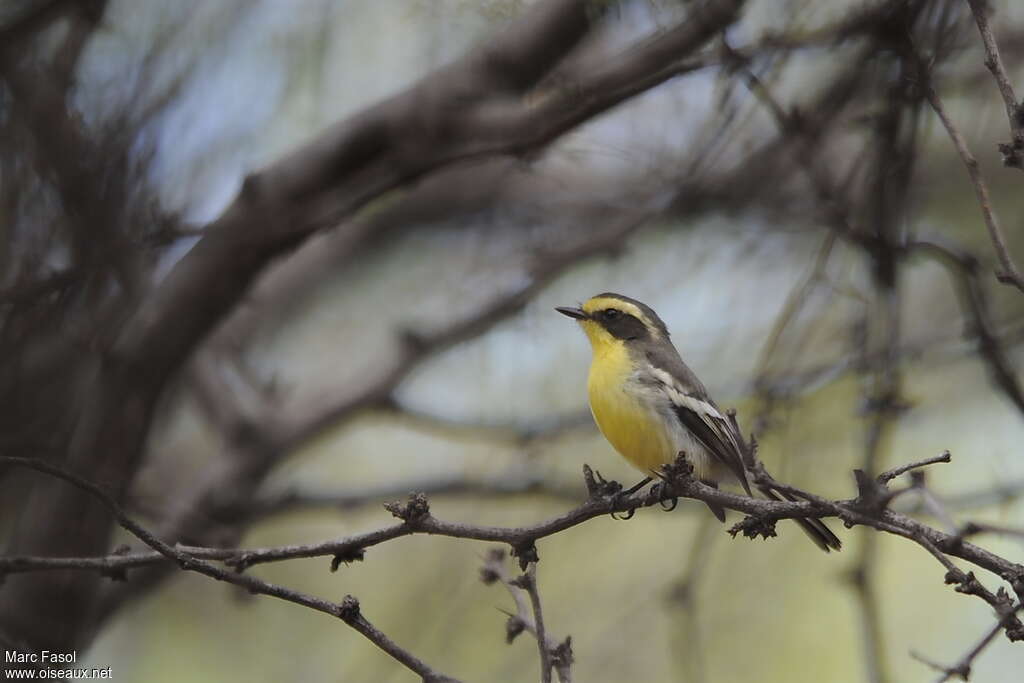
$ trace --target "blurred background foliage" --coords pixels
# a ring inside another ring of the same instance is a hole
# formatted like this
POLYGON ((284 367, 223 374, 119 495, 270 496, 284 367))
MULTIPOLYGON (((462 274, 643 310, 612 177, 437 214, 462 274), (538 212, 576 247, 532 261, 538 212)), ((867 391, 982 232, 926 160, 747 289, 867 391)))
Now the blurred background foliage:
MULTIPOLYGON (((357 217, 379 231, 356 259, 328 230, 275 264, 218 333, 219 351, 204 369, 238 403, 270 398, 270 421, 298 421, 364 390, 398 367, 408 330, 430 334, 469 318, 497 298, 529 290, 528 301, 446 349, 417 360, 383 398, 304 432, 256 485, 260 501, 298 495, 228 533, 242 547, 312 542, 379 527, 391 521, 379 504, 411 490, 461 481, 465 490, 430 497, 440 518, 510 526, 540 521, 584 499, 583 462, 626 484, 637 479, 592 427, 584 400, 589 348, 579 331, 552 310, 606 290, 647 302, 663 316, 679 349, 722 405, 737 407, 743 429, 757 432, 763 459, 779 478, 835 498, 855 495, 851 469, 862 466, 872 416, 866 400, 878 378, 867 359, 884 351, 884 310, 865 250, 835 237, 797 163, 754 164, 752 151, 778 136, 777 120, 727 69, 704 68, 667 82, 584 124, 535 158, 489 160, 446 171, 374 204, 357 217), (551 269, 548 255, 578 248, 610 230, 623 230, 608 249, 551 269)), ((547 627, 557 636, 572 635, 579 681, 787 681, 926 680, 932 673, 907 654, 912 650, 953 662, 991 623, 990 609, 943 586, 941 568, 917 546, 881 534, 833 527, 846 544, 841 554, 823 555, 788 523, 768 542, 731 539, 698 503, 685 502, 672 514, 643 509, 629 523, 600 518, 538 543, 547 627), (867 612, 856 580, 867 571, 875 596, 867 612), (865 663, 865 646, 881 647, 881 662, 865 663)), ((116 0, 82 50, 72 100, 88 126, 107 135, 131 131, 121 147, 142 205, 197 226, 216 218, 236 194, 246 173, 277 159, 328 125, 398 91, 458 56, 524 10, 520 0, 296 0, 147 2, 116 0)), ((909 257, 898 269, 899 329, 894 347, 902 403, 878 455, 877 470, 951 450, 954 462, 930 470, 928 483, 959 517, 1020 526, 1024 518, 1023 415, 991 382, 948 272, 933 260, 909 257)), ((113 666, 116 681, 411 680, 409 673, 346 627, 313 612, 179 573, 154 592, 119 598, 88 652, 88 665, 113 666)), ((330 573, 323 557, 259 567, 260 576, 333 600, 354 593, 375 625, 440 670, 473 681, 529 681, 536 677, 535 646, 526 637, 503 643, 508 594, 477 579, 486 544, 414 536, 372 548, 365 559, 330 573)), ((1024 297, 991 277, 994 259, 971 186, 946 133, 926 105, 917 115, 910 178, 894 221, 899 232, 941 236, 978 256, 992 320, 1014 367, 1023 361, 1024 297)), ((155 525, 182 511, 237 443, 188 371, 166 393, 129 501, 131 511, 155 525)), ((955 2, 944 6, 955 44, 936 69, 936 87, 979 160, 1014 254, 1022 254, 1020 172, 1002 167, 994 144, 1006 138, 1006 117, 969 14, 955 2)), ((874 120, 887 103, 883 86, 860 86, 818 145, 818 162, 848 184, 855 214, 871 203, 874 120)), ((786 106, 811 108, 864 48, 853 39, 756 54, 749 67, 786 106)), ((781 34, 810 41, 816 30, 880 2, 753 2, 727 36, 735 48, 781 34)), ((638 0, 615 5, 588 49, 609 53, 679 20, 690 3, 638 0)), ((995 1, 996 24, 1011 75, 1023 76, 1024 6, 995 1)), ((1000 638, 975 665, 974 681, 1009 681, 1024 668, 1024 650, 1000 638)), ((57 211, 43 184, 23 191, 4 229, 57 211)), ((7 260, 47 251, 45 231, 8 239, 7 260)), ((199 239, 183 233, 155 256, 158 278, 199 239)), ((866 79, 896 87, 893 62, 881 56, 862 61, 866 79)), ((985 536, 986 548, 1020 562, 1020 541, 985 536)))

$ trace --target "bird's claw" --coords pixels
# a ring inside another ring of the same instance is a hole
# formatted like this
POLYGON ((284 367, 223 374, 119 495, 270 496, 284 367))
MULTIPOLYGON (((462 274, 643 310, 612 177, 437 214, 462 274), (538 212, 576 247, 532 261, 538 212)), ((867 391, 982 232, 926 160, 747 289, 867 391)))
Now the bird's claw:
POLYGON ((663 510, 667 512, 673 511, 678 506, 678 496, 670 494, 671 489, 665 485, 664 481, 654 482, 648 492, 645 501, 645 505, 652 505, 657 502, 663 510))
POLYGON ((609 513, 612 519, 618 521, 626 521, 632 518, 635 514, 637 508, 628 508, 621 516, 614 510, 609 513))

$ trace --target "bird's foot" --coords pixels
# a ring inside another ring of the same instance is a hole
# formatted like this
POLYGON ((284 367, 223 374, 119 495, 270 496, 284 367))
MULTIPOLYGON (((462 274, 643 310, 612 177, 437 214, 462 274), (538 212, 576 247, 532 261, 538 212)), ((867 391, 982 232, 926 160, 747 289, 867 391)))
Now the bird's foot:
MULTIPOLYGON (((614 494, 614 503, 616 507, 652 481, 651 477, 646 477, 626 490, 621 490, 614 494)), ((614 511, 609 514, 614 519, 623 521, 631 519, 634 515, 638 505, 627 508, 625 513, 620 516, 614 511)))
POLYGON ((669 512, 673 511, 678 505, 678 496, 674 495, 670 486, 666 485, 665 481, 660 481, 653 484, 648 491, 645 501, 645 505, 652 505, 657 502, 664 511, 669 512))
POLYGON ((591 499, 608 499, 614 509, 609 514, 614 519, 624 521, 632 518, 637 506, 632 506, 621 512, 617 509, 635 493, 648 483, 651 479, 647 478, 628 489, 623 489, 622 485, 616 481, 606 479, 597 471, 584 464, 584 478, 591 499))

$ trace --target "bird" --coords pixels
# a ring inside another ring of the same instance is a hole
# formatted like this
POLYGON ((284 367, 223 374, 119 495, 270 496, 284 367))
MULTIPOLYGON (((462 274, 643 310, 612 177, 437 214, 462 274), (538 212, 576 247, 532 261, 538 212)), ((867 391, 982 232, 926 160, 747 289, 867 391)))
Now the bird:
MULTIPOLYGON (((556 307, 556 311, 577 320, 592 345, 592 357, 587 384, 589 404, 594 419, 603 436, 623 458, 646 475, 657 474, 662 466, 673 462, 682 451, 693 466, 695 476, 705 483, 716 487, 719 482, 738 483, 748 495, 752 494, 741 446, 742 439, 733 422, 726 418, 710 396, 702 382, 684 362, 672 342, 666 325, 653 309, 637 300, 620 294, 605 292, 592 297, 578 307, 556 307)), ((823 551, 840 550, 842 541, 818 518, 795 518, 805 532, 823 551)), ((762 494, 773 500, 795 500, 790 494, 764 485, 757 485, 762 494)), ((707 505, 721 522, 725 522, 725 510, 713 503, 707 505)))

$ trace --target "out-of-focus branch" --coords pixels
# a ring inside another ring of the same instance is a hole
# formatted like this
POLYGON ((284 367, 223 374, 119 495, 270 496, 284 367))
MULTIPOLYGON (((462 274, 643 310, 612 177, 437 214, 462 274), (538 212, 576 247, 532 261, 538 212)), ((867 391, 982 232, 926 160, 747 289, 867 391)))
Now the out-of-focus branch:
MULTIPOLYGON (((969 680, 974 661, 995 639, 1004 628, 1010 617, 1003 617, 994 624, 977 643, 973 646, 954 664, 950 666, 946 666, 936 663, 912 650, 911 656, 942 674, 935 683, 944 683, 955 678, 959 678, 964 681, 969 680)), ((1019 604, 1016 611, 1020 611, 1021 607, 1019 604)))
POLYGON ((679 577, 672 586, 667 598, 669 604, 682 612, 685 620, 685 628, 678 630, 675 636, 677 657, 686 667, 680 679, 689 683, 702 683, 707 679, 701 624, 702 613, 698 604, 698 593, 713 554, 712 549, 716 537, 714 533, 717 527, 716 520, 711 516, 703 515, 690 541, 685 564, 679 577))
POLYGON ((962 528, 960 533, 964 538, 980 534, 990 534, 1010 536, 1019 539, 1024 539, 1024 529, 1016 528, 984 522, 969 521, 962 528))
POLYGON ((571 667, 573 660, 570 636, 560 642, 547 632, 543 623, 539 593, 536 584, 536 562, 529 563, 524 574, 513 579, 507 568, 505 551, 499 548, 488 551, 481 569, 481 579, 486 584, 501 583, 508 591, 516 606, 516 613, 508 613, 506 628, 506 639, 510 643, 525 630, 532 635, 537 642, 540 654, 543 681, 550 682, 552 668, 556 671, 561 683, 571 683, 571 667))
POLYGON ((588 32, 590 3, 580 0, 553 0, 532 6, 525 16, 480 48, 401 93, 338 124, 307 145, 245 181, 242 193, 171 272, 144 307, 124 328, 115 346, 116 355, 129 360, 145 358, 144 372, 158 379, 178 367, 190 351, 239 301, 248 285, 270 260, 322 229, 333 225, 374 199, 444 166, 474 158, 505 154, 521 154, 539 148, 583 121, 676 74, 663 72, 666 66, 692 52, 734 19, 743 3, 739 0, 722 0, 703 6, 682 24, 618 58, 597 63, 572 87, 553 91, 539 103, 524 103, 520 97, 543 77, 588 32))
MULTIPOLYGON (((658 213, 665 199, 648 210, 631 212, 600 231, 554 252, 525 255, 529 281, 518 289, 499 294, 462 318, 422 335, 403 334, 395 357, 383 363, 365 383, 337 387, 338 395, 282 402, 279 397, 261 387, 248 387, 243 401, 226 385, 212 351, 201 353, 196 365, 200 397, 227 440, 227 455, 205 474, 204 478, 177 501, 173 513, 160 525, 161 536, 206 545, 230 545, 238 542, 252 502, 267 474, 288 456, 326 428, 332 427, 367 408, 394 406, 392 392, 406 376, 423 361, 457 343, 477 337, 522 309, 540 290, 572 266, 587 258, 619 253, 626 239, 658 213)), ((166 568, 156 568, 148 579, 117 589, 105 598, 101 613, 108 614, 124 600, 140 594, 167 574, 166 568)))
POLYGON ((1024 114, 1002 60, 999 49, 988 20, 990 6, 987 0, 967 0, 981 36, 986 55, 985 65, 995 80, 1005 106, 1012 139, 1012 143, 999 145, 1003 156, 1003 161, 1006 166, 1024 169, 1024 114))
MULTIPOLYGON (((941 100, 931 83, 931 75, 919 57, 919 72, 927 99, 946 130, 966 168, 979 203, 983 218, 996 254, 1000 267, 995 276, 1000 282, 1012 285, 1024 293, 1024 280, 1011 256, 1004 236, 992 207, 987 187, 976 159, 968 148, 965 140, 945 110, 941 100)), ((972 1, 972 8, 976 3, 972 1)))
POLYGON ((944 266, 960 296, 961 307, 970 324, 968 332, 976 336, 979 352, 989 371, 990 376, 996 385, 1010 400, 1020 412, 1024 414, 1024 390, 999 337, 995 334, 989 310, 988 298, 978 276, 978 262, 972 255, 954 245, 948 244, 936 237, 930 237, 926 239, 912 241, 905 246, 909 253, 927 256, 944 266))
MULTIPOLYGON (((876 289, 882 310, 878 316, 884 328, 883 347, 877 365, 863 367, 871 373, 870 383, 865 383, 864 402, 869 415, 867 431, 865 435, 862 468, 870 475, 875 473, 888 454, 889 438, 900 410, 900 375, 896 359, 901 317, 897 279, 876 278, 876 289)), ((863 638, 865 670, 871 683, 884 683, 891 678, 888 670, 881 616, 881 605, 877 590, 878 536, 863 528, 856 560, 849 573, 851 585, 855 593, 860 613, 863 638)), ((897 475, 891 470, 878 476, 877 482, 884 483, 897 475)))
MULTIPOLYGON (((549 0, 531 5, 521 17, 462 58, 425 77, 407 89, 331 127, 309 143, 245 180, 240 194, 217 220, 205 227, 199 241, 112 331, 108 366, 118 371, 117 395, 134 410, 105 410, 97 419, 95 451, 115 436, 130 447, 117 451, 132 454, 116 466, 122 478, 131 479, 157 398, 170 377, 238 304, 265 266, 319 231, 336 225, 373 201, 437 170, 470 160, 535 152, 586 120, 681 73, 679 62, 736 19, 744 0, 713 0, 694 8, 682 23, 636 44, 615 59, 592 58, 575 81, 544 91, 539 99, 525 98, 591 30, 595 6, 588 0, 549 0)), ((396 360, 359 392, 312 406, 299 420, 277 430, 276 439, 256 444, 259 457, 250 463, 228 466, 230 479, 249 483, 237 493, 247 494, 282 452, 288 451, 346 415, 386 400, 398 381, 425 355, 465 339, 503 315, 498 305, 464 324, 450 327, 439 334, 406 335, 396 360)), ((211 498, 236 488, 201 485, 195 493, 199 505, 185 509, 206 510, 211 498)), ((68 515, 39 515, 52 528, 68 515)), ((524 304, 529 290, 514 294, 521 299, 509 309, 524 304)))
POLYGON ((38 32, 53 24, 56 20, 69 11, 74 11, 80 0, 34 0, 28 3, 23 3, 24 7, 12 15, 6 23, 0 26, 0 44, 6 44, 11 45, 33 36, 38 32))
MULTIPOLYGON (((308 403, 295 401, 282 405, 265 400, 260 406, 249 411, 250 417, 240 417, 245 426, 243 431, 250 446, 255 442, 261 444, 256 454, 252 448, 238 463, 247 475, 257 481, 284 457, 326 429, 366 408, 393 405, 392 392, 407 375, 424 360, 460 342, 474 338, 521 310, 543 288, 570 267, 587 258, 618 252, 626 239, 643 225, 654 212, 641 212, 630 216, 579 243, 552 253, 534 256, 528 284, 495 297, 464 317, 435 330, 423 333, 402 332, 397 356, 381 368, 376 377, 362 385, 341 387, 337 396, 316 398, 308 403), (255 416, 278 416, 266 420, 255 416)), ((232 487, 231 477, 238 477, 229 469, 215 481, 203 484, 191 497, 198 500, 232 487)), ((219 410, 232 403, 224 392, 220 392, 219 410)), ((182 529, 168 531, 172 537, 184 535, 182 529)), ((200 503, 186 506, 191 509, 204 509, 208 507, 200 503)), ((212 377, 207 369, 203 374, 212 377)))
POLYGON ((500 497, 540 496, 567 502, 577 502, 580 496, 580 487, 566 482, 553 481, 541 474, 523 473, 478 480, 461 475, 445 476, 401 482, 393 482, 375 487, 315 491, 299 488, 290 489, 256 498, 249 507, 253 521, 284 513, 312 509, 351 510, 392 500, 414 491, 433 497, 476 498, 494 499, 500 497))
POLYGON ((383 410, 413 427, 442 434, 482 435, 491 439, 520 444, 528 444, 559 437, 572 430, 592 430, 594 426, 592 415, 588 409, 521 422, 503 422, 462 420, 440 416, 404 406, 396 402, 382 406, 383 410))

